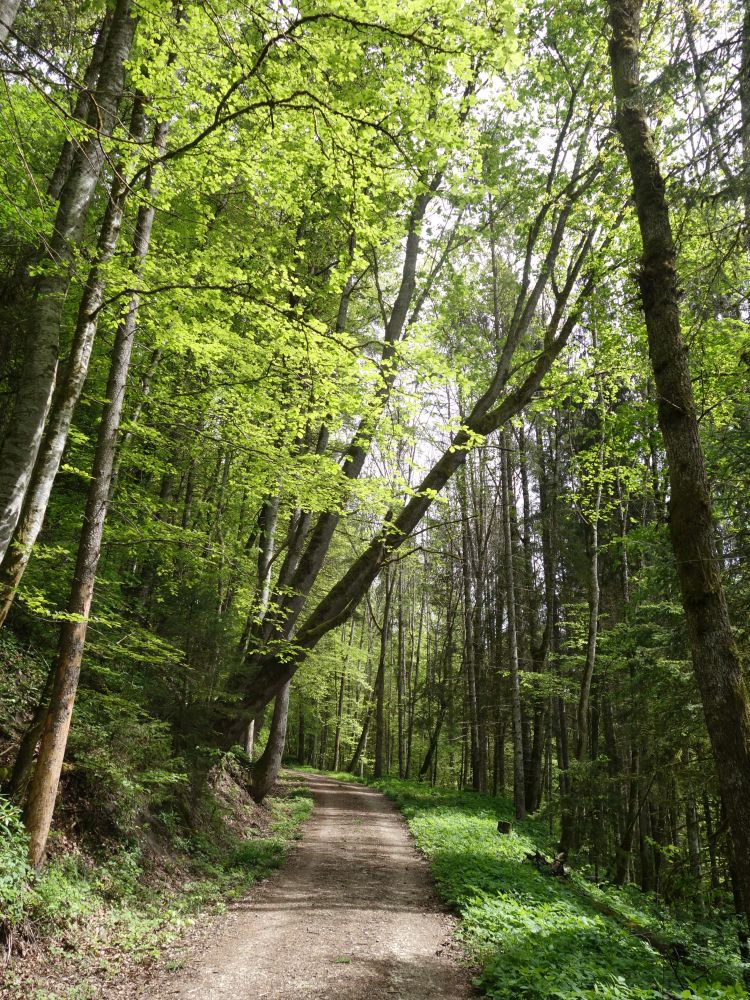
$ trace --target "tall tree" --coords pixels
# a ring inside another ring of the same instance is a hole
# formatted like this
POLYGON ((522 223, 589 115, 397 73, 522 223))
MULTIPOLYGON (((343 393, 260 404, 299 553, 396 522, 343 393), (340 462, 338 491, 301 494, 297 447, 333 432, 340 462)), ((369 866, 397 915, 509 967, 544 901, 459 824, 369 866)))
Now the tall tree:
POLYGON ((648 120, 640 77, 641 0, 609 0, 609 16, 612 32, 609 51, 616 107, 615 120, 629 166, 643 250, 638 282, 642 300, 657 397, 658 419, 666 450, 670 485, 669 530, 677 566, 694 668, 735 847, 736 865, 747 917, 750 921, 750 702, 731 626, 717 554, 710 494, 686 348, 681 329, 677 261, 667 196, 654 137, 648 120))
POLYGON ((72 264, 106 157, 104 139, 111 134, 118 121, 117 114, 125 83, 125 64, 131 50, 136 26, 131 0, 118 0, 108 32, 94 99, 94 117, 85 139, 76 151, 62 188, 52 235, 45 241, 41 255, 44 264, 36 280, 27 326, 25 356, 19 378, 10 426, 0 448, 0 559, 5 555, 19 517, 40 446, 56 382, 60 345, 60 328, 66 293, 70 284, 72 264))
MULTIPOLYGON (((107 401, 102 412, 77 557, 75 574, 68 603, 69 619, 61 626, 55 676, 45 724, 41 735, 38 759, 30 785, 24 817, 29 834, 29 860, 36 868, 43 862, 78 684, 111 490, 116 450, 136 330, 140 298, 136 291, 129 301, 126 315, 117 326, 107 387, 107 401)), ((149 248, 155 212, 154 175, 150 173, 146 184, 152 200, 139 208, 133 241, 133 269, 136 276, 140 275, 149 248)), ((169 125, 161 123, 154 127, 154 149, 163 154, 169 125)))

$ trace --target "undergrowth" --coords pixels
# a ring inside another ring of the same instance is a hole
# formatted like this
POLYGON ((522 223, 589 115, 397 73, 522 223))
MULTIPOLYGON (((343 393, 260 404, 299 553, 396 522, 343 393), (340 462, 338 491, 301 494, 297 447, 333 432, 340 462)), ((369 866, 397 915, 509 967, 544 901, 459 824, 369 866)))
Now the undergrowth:
POLYGON ((228 902, 243 895, 254 884, 280 866, 289 844, 300 836, 300 826, 312 810, 312 799, 307 789, 286 777, 262 813, 264 824, 248 827, 241 835, 228 821, 226 802, 213 801, 210 811, 192 831, 163 822, 157 851, 145 835, 125 848, 97 855, 66 846, 65 853, 55 853, 38 877, 25 864, 25 836, 15 810, 0 796, 0 913, 3 917, 6 951, 13 947, 17 955, 4 968, 0 960, 0 997, 16 1000, 50 1000, 106 995, 107 984, 122 976, 125 969, 151 962, 203 913, 223 911, 228 902), (31 962, 17 956, 30 951, 31 962))
POLYGON ((438 891, 461 918, 461 935, 470 959, 482 970, 477 984, 493 1000, 667 1000, 724 1000, 749 997, 742 985, 742 969, 737 952, 736 928, 731 920, 708 924, 680 923, 640 892, 593 884, 577 874, 567 880, 546 876, 525 860, 525 853, 537 849, 552 853, 548 829, 532 820, 516 824, 509 836, 497 833, 497 820, 512 820, 512 803, 503 798, 429 787, 418 783, 389 779, 374 784, 394 800, 405 816, 420 850, 430 859, 438 891), (684 959, 666 958, 633 931, 651 931, 678 945, 684 959), (597 899, 622 914, 623 921, 599 913, 593 906, 597 899))
POLYGON ((326 771, 307 765, 299 765, 290 762, 288 766, 297 772, 322 775, 334 779, 359 784, 368 784, 367 779, 345 771, 326 771))

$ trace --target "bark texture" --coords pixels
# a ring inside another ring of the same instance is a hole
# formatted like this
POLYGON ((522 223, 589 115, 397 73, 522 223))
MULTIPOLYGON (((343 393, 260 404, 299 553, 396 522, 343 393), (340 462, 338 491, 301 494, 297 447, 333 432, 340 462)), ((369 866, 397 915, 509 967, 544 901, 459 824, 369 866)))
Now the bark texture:
POLYGON ((76 152, 61 193, 54 229, 46 247, 44 268, 36 282, 28 323, 27 345, 10 426, 0 451, 0 559, 4 556, 19 518, 40 445, 57 378, 60 326, 65 298, 70 282, 73 252, 81 237, 88 212, 105 159, 102 137, 111 134, 117 119, 117 109, 123 92, 126 61, 133 41, 135 22, 131 16, 132 0, 118 0, 108 36, 96 94, 97 127, 76 152))
POLYGON ((643 248, 639 282, 656 387, 659 423, 666 449, 671 491, 669 528, 677 566, 694 670, 700 691, 717 772, 734 841, 736 867, 746 915, 750 916, 750 703, 732 633, 716 552, 710 494, 692 389, 686 346, 681 333, 676 257, 665 185, 639 88, 641 3, 637 0, 609 0, 611 28, 610 59, 616 104, 616 122, 630 169, 643 248))
MULTIPOLYGON (((107 389, 107 401, 102 412, 73 583, 67 609, 71 618, 61 626, 55 678, 49 708, 41 738, 38 761, 32 778, 24 817, 29 837, 29 861, 35 867, 39 867, 43 861, 51 823, 78 683, 110 495, 116 448, 138 316, 139 298, 136 292, 132 297, 126 314, 116 330, 107 389)), ((139 210, 133 245, 134 271, 139 273, 149 248, 155 209, 153 198, 139 210)), ((156 130, 154 142, 157 151, 163 149, 168 127, 160 124, 156 130)), ((150 177, 146 187, 151 188, 150 177)))
MULTIPOLYGON (((59 380, 54 393, 46 430, 29 483, 20 518, 15 528, 11 542, 0 565, 0 626, 5 622, 44 520, 53 485, 59 469, 75 410, 86 379, 106 287, 104 266, 113 256, 118 244, 125 206, 129 190, 121 172, 116 171, 100 232, 97 261, 91 268, 79 308, 72 346, 63 378, 59 380)), ((145 122, 141 102, 137 101, 133 113, 131 135, 134 142, 141 142, 145 135, 145 122)))
POLYGON ((256 802, 262 802, 272 788, 280 771, 285 743, 288 716, 291 681, 282 687, 276 697, 269 736, 264 752, 253 766, 252 773, 251 793, 256 802))
POLYGON ((0 0, 0 44, 4 44, 7 39, 14 22, 20 6, 20 0, 0 0))
POLYGON ((740 126, 742 155, 741 182, 744 211, 745 239, 745 247, 750 251, 750 2, 746 0, 744 7, 744 14, 742 26, 741 49, 741 61, 739 79, 741 114, 740 126))

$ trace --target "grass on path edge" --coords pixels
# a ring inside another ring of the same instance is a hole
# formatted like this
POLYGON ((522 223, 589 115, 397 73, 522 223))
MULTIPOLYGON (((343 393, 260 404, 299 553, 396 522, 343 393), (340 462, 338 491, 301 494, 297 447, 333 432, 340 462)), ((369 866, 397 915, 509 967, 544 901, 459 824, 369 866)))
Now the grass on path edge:
POLYGON ((210 830, 172 837, 169 851, 147 859, 137 846, 95 859, 79 853, 63 855, 47 865, 40 879, 30 887, 27 955, 0 966, 0 999, 5 1000, 82 1000, 116 995, 124 980, 138 980, 156 963, 175 971, 184 963, 179 954, 189 929, 209 916, 222 913, 230 902, 245 895, 252 886, 280 867, 291 844, 301 837, 301 826, 313 809, 312 797, 307 788, 292 776, 283 775, 277 792, 264 807, 268 821, 260 828, 249 827, 242 836, 227 829, 220 805, 213 824, 222 835, 213 837, 210 830))
MULTIPOLYGON (((681 922, 636 887, 618 888, 574 873, 566 880, 545 876, 525 860, 525 854, 538 848, 549 856, 554 850, 548 828, 536 819, 515 823, 510 836, 497 833, 498 820, 513 821, 513 807, 510 799, 389 778, 369 783, 389 796, 402 811, 419 850, 428 858, 440 896, 460 918, 460 937, 471 962, 482 969, 477 984, 485 995, 496 1000, 725 1000, 750 996, 742 985, 743 970, 737 952, 736 927, 732 921, 681 922), (635 928, 675 943, 682 958, 664 956, 634 932, 635 928), (617 918, 598 912, 602 903, 617 914, 617 918)), ((360 783, 361 779, 341 772, 327 776, 360 783)))

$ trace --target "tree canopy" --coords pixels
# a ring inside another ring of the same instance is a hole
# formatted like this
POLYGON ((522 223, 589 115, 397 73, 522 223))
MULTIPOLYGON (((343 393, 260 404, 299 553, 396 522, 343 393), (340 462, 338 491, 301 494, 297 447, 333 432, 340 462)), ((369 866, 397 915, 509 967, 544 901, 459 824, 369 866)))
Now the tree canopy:
POLYGON ((512 788, 516 813, 548 816, 564 851, 620 884, 632 882, 697 911, 710 905, 750 916, 750 705, 746 688, 749 482, 750 8, 717 0, 587 3, 307 0, 296 4, 187 0, 0 1, 0 651, 0 733, 7 793, 23 812, 33 866, 43 861, 66 757, 104 799, 116 830, 163 802, 216 749, 239 745, 252 759, 254 795, 265 797, 286 755, 303 763, 489 790, 512 788))

